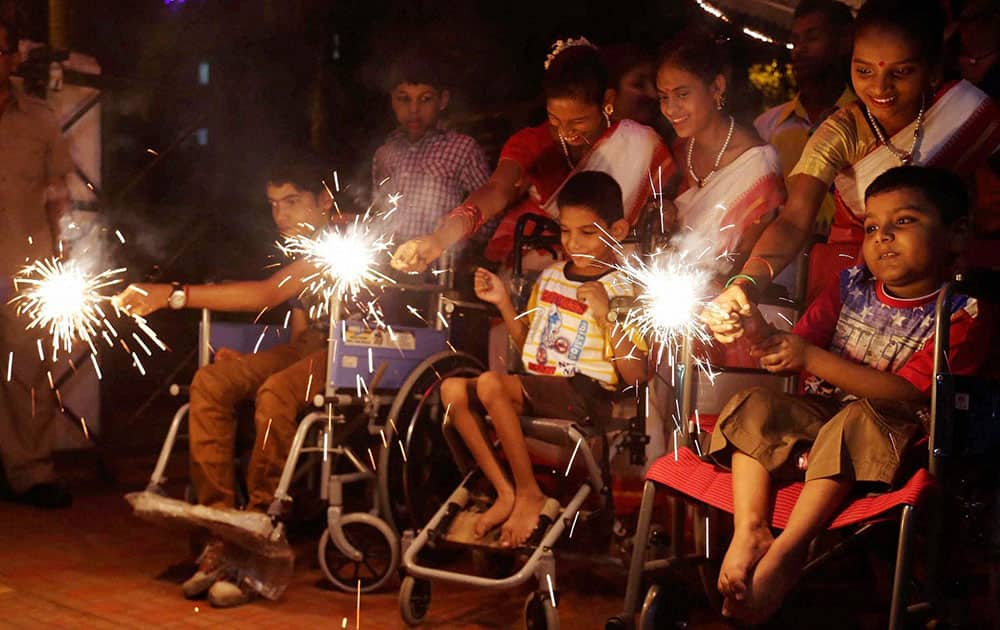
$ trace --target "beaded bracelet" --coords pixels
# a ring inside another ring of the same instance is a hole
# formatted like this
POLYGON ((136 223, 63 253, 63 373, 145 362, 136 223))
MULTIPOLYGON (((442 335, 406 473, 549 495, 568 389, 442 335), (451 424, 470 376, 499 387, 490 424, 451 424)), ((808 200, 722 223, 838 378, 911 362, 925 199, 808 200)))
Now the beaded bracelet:
POLYGON ((733 284, 739 279, 743 279, 749 281, 755 288, 758 284, 756 279, 751 276, 747 274, 740 273, 733 276, 725 283, 724 288, 729 288, 733 284))
POLYGON ((760 256, 751 256, 744 264, 744 270, 748 264, 753 261, 757 261, 765 265, 768 271, 769 275, 769 281, 773 281, 775 276, 775 272, 773 267, 771 263, 764 258, 760 256))
POLYGON ((484 223, 483 215, 479 207, 471 203, 465 203, 453 209, 447 216, 448 219, 455 217, 460 219, 463 223, 465 227, 464 238, 470 236, 479 230, 484 223))

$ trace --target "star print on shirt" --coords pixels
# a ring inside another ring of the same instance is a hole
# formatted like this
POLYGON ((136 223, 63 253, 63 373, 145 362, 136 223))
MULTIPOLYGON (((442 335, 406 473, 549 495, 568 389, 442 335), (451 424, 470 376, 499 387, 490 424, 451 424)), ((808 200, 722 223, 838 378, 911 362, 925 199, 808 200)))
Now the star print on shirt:
POLYGON ((907 319, 905 315, 901 312, 896 312, 891 319, 893 326, 900 327, 906 323, 907 319))

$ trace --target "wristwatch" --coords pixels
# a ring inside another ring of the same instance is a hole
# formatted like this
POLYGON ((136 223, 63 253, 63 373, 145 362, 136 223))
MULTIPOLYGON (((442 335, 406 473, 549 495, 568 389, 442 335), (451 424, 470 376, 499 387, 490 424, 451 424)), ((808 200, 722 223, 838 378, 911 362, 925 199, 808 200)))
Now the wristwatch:
POLYGON ((608 323, 615 323, 620 320, 624 321, 629 310, 633 307, 635 299, 631 296, 615 296, 609 300, 609 308, 606 317, 608 323))
POLYGON ((176 282, 172 283, 172 290, 168 297, 167 302, 168 307, 173 310, 179 310, 184 308, 187 303, 187 290, 185 286, 179 283, 176 282))

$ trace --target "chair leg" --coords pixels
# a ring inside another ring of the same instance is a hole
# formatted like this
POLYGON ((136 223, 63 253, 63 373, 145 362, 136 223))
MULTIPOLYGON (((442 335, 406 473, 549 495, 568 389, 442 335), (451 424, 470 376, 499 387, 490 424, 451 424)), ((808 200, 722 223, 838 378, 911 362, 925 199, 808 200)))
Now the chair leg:
POLYGON ((904 627, 909 595, 910 567, 910 546, 912 534, 914 508, 910 505, 905 505, 902 510, 896 559, 889 623, 889 630, 900 630, 904 627))
POLYGON ((640 595, 641 582, 644 571, 646 553, 648 546, 650 527, 655 504, 656 487, 654 482, 646 480, 644 487, 633 544, 632 556, 629 568, 622 619, 632 620, 637 612, 640 595))

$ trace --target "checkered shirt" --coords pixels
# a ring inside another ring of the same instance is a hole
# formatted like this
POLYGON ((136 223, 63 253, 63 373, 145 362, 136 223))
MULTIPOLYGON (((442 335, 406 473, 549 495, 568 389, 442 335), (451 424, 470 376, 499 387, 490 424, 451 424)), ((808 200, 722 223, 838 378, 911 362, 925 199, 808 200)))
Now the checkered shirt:
POLYGON ((373 161, 373 204, 384 208, 389 195, 399 195, 398 209, 390 218, 398 243, 411 237, 426 234, 437 228, 442 217, 464 200, 467 194, 477 189, 487 181, 490 171, 483 151, 473 138, 450 130, 432 129, 416 142, 410 142, 401 130, 394 131, 375 153, 373 161))

